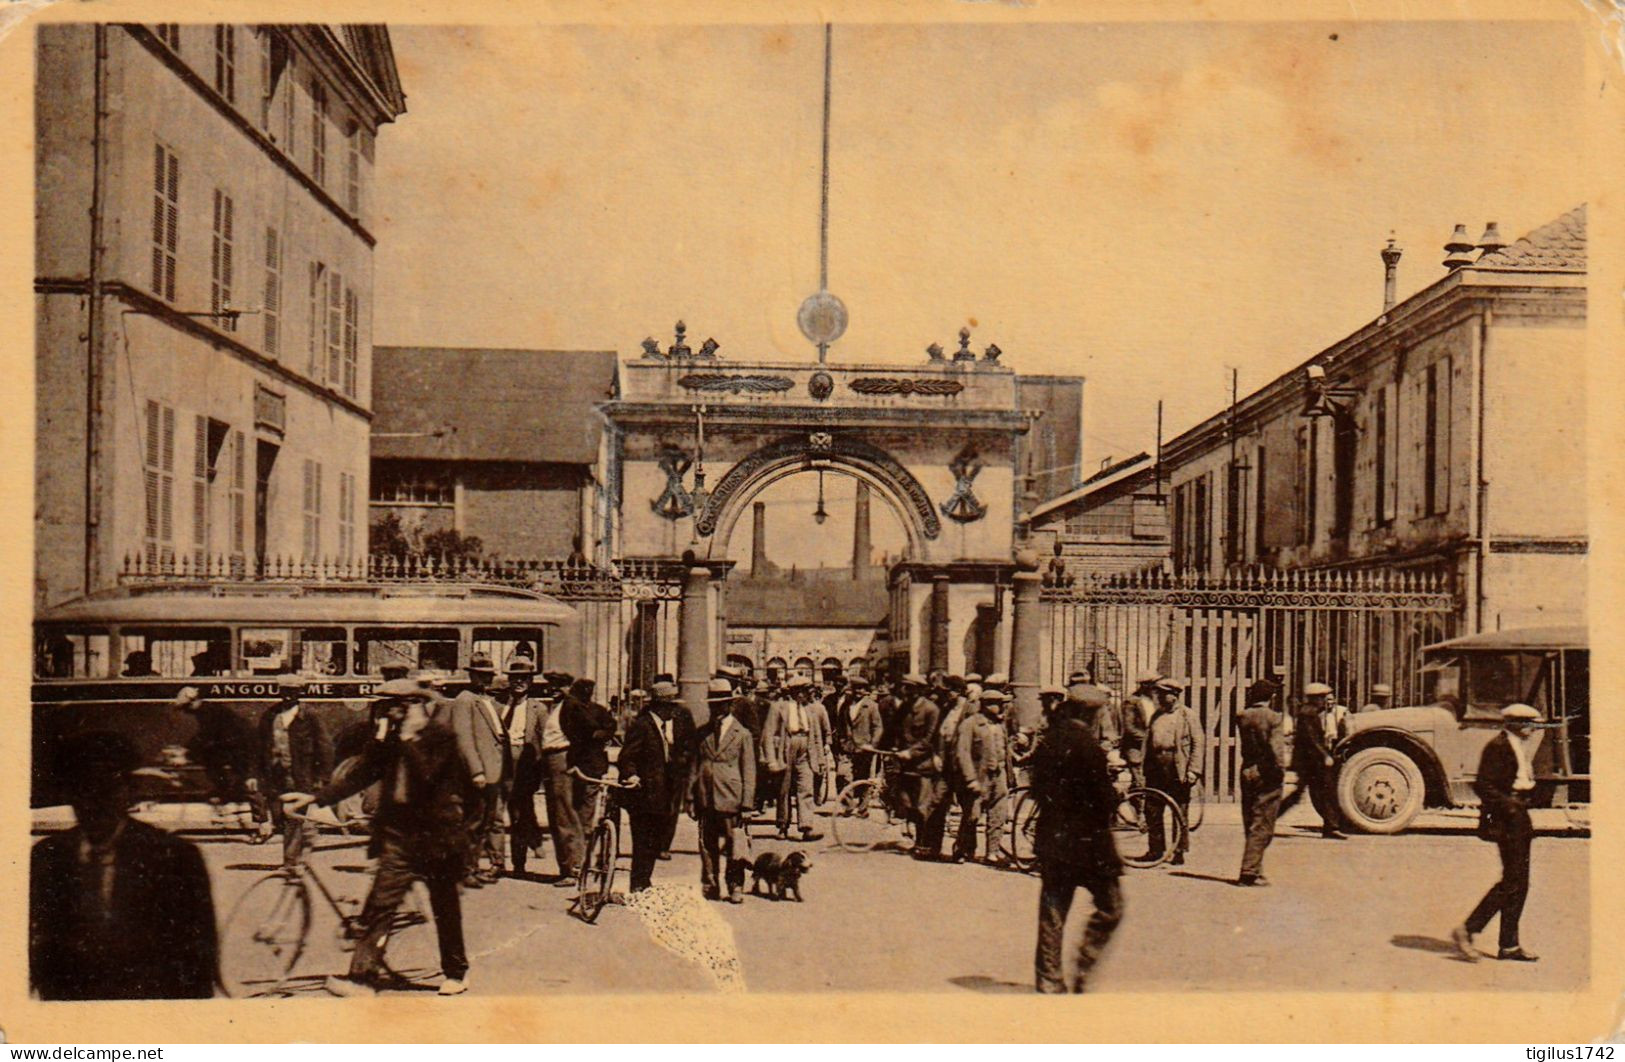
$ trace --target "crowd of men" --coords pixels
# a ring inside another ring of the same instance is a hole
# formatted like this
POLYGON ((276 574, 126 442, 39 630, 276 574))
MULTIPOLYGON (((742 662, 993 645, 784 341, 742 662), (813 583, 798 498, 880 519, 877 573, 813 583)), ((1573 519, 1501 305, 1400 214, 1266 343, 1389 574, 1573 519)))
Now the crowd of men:
MULTIPOLYGON (((1042 880, 1035 979, 1039 991, 1079 991, 1122 917, 1121 867, 1111 828, 1125 781, 1162 790, 1185 814, 1206 760, 1206 730, 1176 678, 1145 673, 1121 702, 1083 671, 1040 691, 1041 720, 1018 718, 1006 675, 908 674, 895 683, 850 676, 820 684, 807 675, 758 679, 724 668, 708 681, 706 720, 698 727, 669 674, 607 707, 595 702, 593 680, 537 668, 528 653, 513 652, 499 678, 490 655, 474 653, 461 691, 448 697, 445 680, 392 667, 366 717, 330 742, 296 675, 279 679, 280 698, 251 725, 229 708, 183 689, 176 706, 198 718, 191 751, 222 795, 247 799, 262 840, 281 830, 284 865, 294 867, 312 844, 311 804, 367 817, 376 870, 347 976, 327 979, 335 995, 365 995, 393 985, 382 955, 394 915, 415 880, 426 883, 438 936, 446 996, 468 989, 460 892, 485 887, 507 874, 527 879, 528 860, 551 841, 557 886, 575 883, 617 741, 617 806, 629 819, 632 892, 649 888, 685 811, 697 820, 704 896, 739 903, 741 882, 728 872, 747 824, 770 817, 779 840, 816 841, 813 806, 894 761, 889 781, 913 829, 915 859, 1001 864, 1012 775, 1024 771, 1039 809, 1034 848, 1042 880), (1061 931, 1078 888, 1089 890, 1095 906, 1067 983, 1061 979, 1061 931), (960 809, 959 830, 945 855, 945 827, 951 807, 960 809), (546 808, 546 833, 535 814, 538 796, 546 808)), ((140 762, 128 738, 93 730, 71 737, 61 752, 76 766, 78 826, 37 844, 31 876, 31 978, 43 998, 148 998, 210 994, 217 941, 207 875, 193 846, 129 818, 129 778, 140 762)), ((1250 686, 1238 720, 1245 841, 1238 884, 1265 886, 1262 864, 1278 815, 1307 792, 1322 816, 1324 836, 1340 840, 1332 748, 1346 730, 1346 715, 1323 683, 1304 689, 1287 747, 1279 684, 1263 679, 1250 686), (1298 776, 1297 791, 1283 795, 1287 768, 1298 776)), ((1499 914, 1502 959, 1534 960, 1518 943, 1518 919, 1528 887, 1530 792, 1538 713, 1516 704, 1506 709, 1507 735, 1491 745, 1478 775, 1488 838, 1500 846, 1504 875, 1452 937, 1463 956, 1475 956, 1471 938, 1499 914)), ((1182 862, 1189 831, 1169 832, 1159 810, 1146 815, 1147 855, 1182 862)))

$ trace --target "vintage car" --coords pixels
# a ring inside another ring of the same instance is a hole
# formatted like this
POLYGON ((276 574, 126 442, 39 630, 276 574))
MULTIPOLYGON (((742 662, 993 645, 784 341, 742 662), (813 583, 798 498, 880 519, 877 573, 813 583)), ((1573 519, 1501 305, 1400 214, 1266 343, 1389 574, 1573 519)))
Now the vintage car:
POLYGON ((1423 705, 1357 712, 1347 717, 1347 734, 1338 744, 1337 794, 1342 812, 1352 826, 1364 832, 1389 834, 1403 831, 1425 807, 1474 807, 1478 801, 1472 787, 1481 751, 1500 729, 1500 710, 1510 703, 1527 703, 1541 712, 1547 724, 1535 762, 1537 806, 1568 806, 1589 804, 1589 651, 1585 627, 1548 627, 1498 631, 1452 639, 1424 648, 1422 672, 1423 705))

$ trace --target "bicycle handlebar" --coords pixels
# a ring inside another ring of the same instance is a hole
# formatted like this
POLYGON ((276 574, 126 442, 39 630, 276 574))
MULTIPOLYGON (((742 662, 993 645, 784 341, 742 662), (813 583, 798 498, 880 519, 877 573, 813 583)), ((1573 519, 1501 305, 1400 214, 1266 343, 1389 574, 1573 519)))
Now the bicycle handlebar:
POLYGON ((597 784, 616 789, 630 789, 639 788, 641 780, 635 779, 630 782, 621 782, 605 778, 594 777, 586 774, 578 768, 572 767, 567 771, 570 775, 592 784, 597 784))

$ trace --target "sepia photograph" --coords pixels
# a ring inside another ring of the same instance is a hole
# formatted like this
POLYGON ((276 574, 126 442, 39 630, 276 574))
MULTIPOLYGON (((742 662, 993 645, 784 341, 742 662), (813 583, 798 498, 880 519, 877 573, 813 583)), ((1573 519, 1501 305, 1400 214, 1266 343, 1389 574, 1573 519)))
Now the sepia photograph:
MULTIPOLYGON (((1276 1037, 1422 1040, 1428 999, 1531 1000, 1529 1043, 1614 1010, 1619 955, 1598 907, 1616 893, 1592 839, 1592 642, 1610 602, 1594 567, 1618 366, 1599 372, 1599 326, 1617 337, 1619 287, 1598 288, 1592 257, 1618 248, 1620 33, 1579 6, 1244 15, 975 3, 650 11, 424 10, 341 2, 304 12, 154 4, 18 16, 0 50, 0 84, 17 99, 18 259, 34 280, 12 329, 19 403, 35 411, 8 458, 34 521, 6 541, 18 587, 6 610, 31 723, 7 747, 18 997, 57 1029, 81 1003, 124 1000, 155 1043, 192 1037, 156 1014, 183 1000, 220 1037, 350 1039, 291 1015, 331 1014, 365 1039, 553 1039, 544 1008, 611 1007, 573 1017, 572 1038, 1037 1039, 1135 1036, 1016 1002, 1049 993, 1216 1008, 1230 994, 1316 993, 1329 1010, 1383 998, 1412 1017, 1360 1029, 1296 1014, 1276 1037), (866 1033, 836 1015, 792 1034, 744 1018, 642 1034, 607 1017, 615 1007, 759 995, 876 1001, 866 1033), (443 1026, 481 998, 535 1000, 531 1025, 443 1026), (879 1001, 894 992, 956 1017, 926 1034, 879 1001)), ((1178 1036, 1246 1039, 1222 1021, 1178 1036)), ((1461 1020, 1435 1037, 1485 1036, 1461 1020)))

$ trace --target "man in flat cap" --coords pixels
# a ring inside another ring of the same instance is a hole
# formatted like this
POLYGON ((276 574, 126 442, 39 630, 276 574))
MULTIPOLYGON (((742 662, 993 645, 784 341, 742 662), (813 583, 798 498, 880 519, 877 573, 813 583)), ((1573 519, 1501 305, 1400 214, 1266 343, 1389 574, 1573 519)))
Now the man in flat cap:
POLYGON ((1370 700, 1360 708, 1360 713, 1384 710, 1392 707, 1393 694, 1391 685, 1384 683, 1376 683, 1371 687, 1370 700))
POLYGON ((1074 672, 1068 678, 1065 693, 1069 713, 1090 728, 1098 744, 1107 751, 1108 759, 1117 766, 1124 762, 1119 752, 1121 736, 1117 713, 1112 710, 1112 695, 1108 690, 1092 683, 1088 672, 1074 672))
POLYGON ((1297 779, 1297 787, 1282 800, 1279 814, 1284 815, 1308 792, 1313 805, 1322 817, 1322 835, 1328 839, 1345 839, 1335 788, 1335 761, 1329 736, 1328 715, 1332 691, 1328 684, 1313 681, 1304 688, 1304 696, 1293 721, 1292 746, 1292 767, 1297 779))
POLYGON ((193 844, 128 816, 133 797, 129 777, 141 764, 139 753, 127 736, 109 731, 86 731, 66 737, 57 748, 77 825, 42 838, 31 850, 29 880, 29 979, 33 990, 43 1000, 210 998, 216 982, 217 932, 209 878, 202 856, 193 844))
MULTIPOLYGON (((1148 723, 1143 754, 1143 767, 1146 786, 1167 793, 1188 821, 1191 792, 1202 776, 1206 749, 1205 733, 1197 713, 1183 702, 1184 682, 1164 676, 1155 685, 1158 707, 1148 723)), ((1166 837, 1162 803, 1155 801, 1148 810, 1148 854, 1154 859, 1166 849, 1166 837)), ((1183 864, 1189 841, 1188 830, 1180 830, 1171 863, 1175 865, 1183 864)))
POLYGON ((478 799, 469 810, 469 829, 477 844, 463 885, 470 888, 479 888, 496 881, 505 872, 506 862, 500 810, 506 802, 508 743, 500 712, 491 689, 496 670, 489 654, 475 651, 467 664, 468 686, 452 701, 451 722, 458 741, 458 746, 478 791, 478 799), (483 869, 479 864, 482 855, 488 863, 483 869))
POLYGON ((1284 716, 1274 706, 1280 691, 1279 684, 1265 677, 1252 683, 1246 693, 1247 705, 1237 717, 1241 762, 1240 803, 1245 836, 1245 844, 1238 880, 1241 886, 1264 886, 1269 884, 1262 871, 1263 856, 1272 839, 1281 801, 1285 769, 1289 761, 1284 731, 1284 716))
POLYGON ((278 677, 279 699, 260 716, 258 728, 258 780, 268 800, 271 818, 282 833, 284 846, 283 865, 290 868, 298 863, 307 849, 314 846, 317 834, 314 825, 307 818, 291 818, 283 813, 280 796, 287 793, 309 793, 326 784, 332 771, 331 751, 321 719, 300 699, 306 691, 306 681, 298 675, 285 674, 278 677))
POLYGON ((883 722, 877 698, 871 691, 868 680, 860 676, 852 679, 851 686, 854 695, 845 706, 846 717, 844 727, 846 741, 845 749, 850 767, 851 780, 863 780, 873 776, 874 754, 871 750, 878 747, 883 737, 883 722))
POLYGON ((978 859, 978 821, 986 822, 986 841, 982 860, 991 864, 1001 859, 1000 840, 1007 820, 1009 789, 1007 773, 1007 737, 1002 718, 1008 696, 997 689, 983 691, 972 710, 973 714, 961 722, 955 751, 960 781, 960 826, 954 843, 953 858, 955 862, 978 859))
POLYGON ((1147 730, 1151 717, 1156 713, 1159 703, 1155 686, 1162 678, 1159 672, 1147 671, 1138 675, 1134 692, 1125 699, 1119 715, 1121 756, 1130 769, 1133 786, 1144 786, 1143 754, 1147 730))
POLYGON ((914 827, 916 844, 913 853, 915 859, 930 860, 940 859, 949 798, 943 781, 936 743, 941 709, 928 693, 926 679, 912 672, 903 679, 904 700, 908 705, 900 721, 896 738, 900 797, 899 803, 914 827))
POLYGON ((1519 933, 1521 914, 1528 894, 1533 828, 1529 812, 1536 790, 1535 758, 1542 741, 1541 714, 1527 704, 1511 704, 1501 710, 1503 729, 1482 751, 1473 788, 1481 799, 1479 837, 1497 844, 1502 868, 1500 879, 1486 893, 1463 924, 1452 930, 1452 940, 1462 958, 1473 963, 1480 957, 1472 939, 1495 917, 1500 917, 1498 960, 1535 963, 1539 957, 1521 946, 1519 933))

